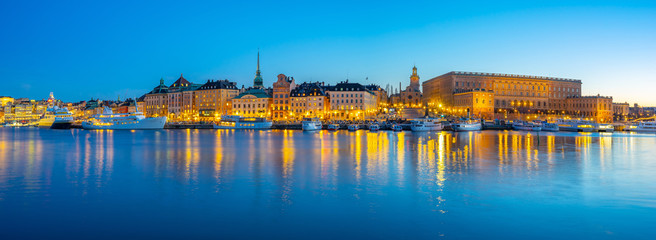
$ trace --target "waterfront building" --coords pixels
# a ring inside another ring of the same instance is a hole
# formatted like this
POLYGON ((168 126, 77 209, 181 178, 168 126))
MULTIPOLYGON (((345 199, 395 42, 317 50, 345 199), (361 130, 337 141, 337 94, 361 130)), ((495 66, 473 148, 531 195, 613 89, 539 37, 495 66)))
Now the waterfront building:
POLYGON ((630 113, 630 107, 629 103, 625 102, 626 103, 614 103, 616 102, 612 103, 614 120, 619 121, 625 121, 627 120, 630 113))
POLYGON ((380 86, 376 84, 367 84, 369 85, 365 85, 365 88, 375 94, 376 104, 379 108, 384 108, 388 107, 389 100, 389 96, 386 90, 380 86))
POLYGON ((494 112, 494 93, 492 90, 478 89, 472 89, 470 90, 461 90, 454 92, 453 100, 454 102, 454 114, 462 116, 468 116, 485 119, 489 119, 493 118, 494 112))
MULTIPOLYGON (((207 121, 212 121, 221 116, 231 114, 231 99, 235 97, 239 92, 235 82, 232 82, 227 80, 209 80, 204 84, 196 89, 193 93, 195 100, 196 107, 200 120, 207 121)), ((195 113, 194 109, 186 110, 195 113)))
POLYGON ((574 117, 579 118, 583 118, 587 120, 595 121, 599 123, 612 123, 613 119, 612 97, 604 96, 596 95, 598 96, 576 96, 568 97, 566 101, 567 109, 566 113, 574 117))
MULTIPOLYGON (((410 85, 407 86, 406 89, 401 91, 393 97, 393 101, 391 103, 394 107, 399 108, 422 108, 422 94, 420 88, 419 80, 420 78, 417 73, 417 69, 415 65, 412 70, 413 70, 412 74, 410 77, 410 85)), ((401 89, 401 83, 399 83, 399 89, 401 89)))
POLYGON ((8 104, 13 104, 14 102, 14 98, 13 98, 9 96, 0 96, 0 107, 3 107, 7 105, 8 104))
POLYGON ((232 114, 241 116, 246 117, 255 117, 270 118, 271 116, 270 106, 272 105, 272 98, 270 94, 264 89, 260 88, 249 88, 232 99, 232 114))
POLYGON ((494 106, 496 112, 507 116, 508 113, 527 114, 553 114, 560 113, 564 114, 567 109, 567 97, 581 97, 581 80, 561 78, 506 74, 465 72, 449 72, 449 73, 433 78, 423 83, 424 104, 431 108, 444 108, 449 109, 454 106, 454 93, 466 90, 481 89, 492 90, 494 94, 494 106))
POLYGON ((351 83, 347 80, 337 84, 334 86, 327 86, 326 91, 329 96, 331 113, 330 118, 337 120, 363 120, 369 117, 377 115, 376 95, 361 84, 357 83, 351 83))
POLYGON ((158 86, 157 86, 151 91, 145 95, 144 100, 144 104, 145 108, 144 112, 147 118, 148 117, 168 116, 168 86, 165 85, 162 77, 158 86))
POLYGON ((203 84, 195 84, 184 78, 182 74, 177 80, 168 87, 167 94, 167 106, 169 121, 187 121, 192 120, 191 118, 198 115, 195 92, 203 84))
POLYGON ((303 83, 291 91, 290 96, 291 103, 290 106, 291 111, 290 116, 292 119, 299 120, 303 118, 315 118, 324 119, 330 111, 330 100, 322 83, 316 82, 314 83, 303 83))
POLYGON ((134 99, 129 98, 124 101, 118 104, 116 111, 113 112, 118 113, 131 113, 136 112, 137 108, 137 106, 134 100, 134 99))
POLYGON ((278 80, 273 83, 273 91, 272 98, 273 96, 272 111, 272 119, 275 121, 282 121, 290 119, 290 94, 292 90, 296 88, 296 84, 293 77, 288 77, 282 73, 277 76, 278 80))

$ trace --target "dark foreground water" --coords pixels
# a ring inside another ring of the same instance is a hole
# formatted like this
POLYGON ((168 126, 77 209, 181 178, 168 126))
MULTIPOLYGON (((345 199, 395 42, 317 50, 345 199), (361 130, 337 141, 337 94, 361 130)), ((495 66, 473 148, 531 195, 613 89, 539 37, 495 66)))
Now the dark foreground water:
POLYGON ((614 134, 546 133, 535 134, 491 131, 468 133, 439 132, 426 134, 360 131, 356 132, 246 131, 216 130, 109 131, 60 130, 0 128, 0 239, 250 238, 342 239, 361 238, 428 239, 494 238, 515 239, 653 239, 656 233, 656 135, 614 134))

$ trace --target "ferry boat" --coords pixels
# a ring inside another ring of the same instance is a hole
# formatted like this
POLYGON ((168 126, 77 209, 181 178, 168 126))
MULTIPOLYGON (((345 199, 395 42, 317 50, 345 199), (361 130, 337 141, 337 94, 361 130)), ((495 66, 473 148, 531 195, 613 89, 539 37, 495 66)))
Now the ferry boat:
POLYGON ((373 124, 369 125, 369 130, 372 131, 378 131, 380 130, 380 126, 377 124, 373 124))
POLYGON ((69 129, 74 121, 72 114, 67 108, 60 108, 56 106, 47 109, 45 114, 41 118, 38 122, 38 127, 42 128, 59 129, 69 129))
POLYGON ((82 123, 82 128, 89 130, 125 130, 148 129, 163 129, 166 122, 167 117, 156 117, 146 118, 142 112, 122 113, 114 114, 110 108, 104 107, 103 113, 94 115, 91 119, 82 123))
POLYGON ((356 124, 349 124, 348 126, 348 130, 351 131, 357 131, 359 128, 360 127, 356 124))
POLYGON ((514 130, 521 131, 541 131, 542 129, 539 125, 529 122, 522 121, 520 120, 515 120, 517 121, 513 121, 512 126, 514 130))
POLYGON ((560 131, 581 132, 592 132, 596 130, 596 124, 591 122, 578 120, 566 120, 560 119, 556 121, 560 131))
POLYGON ((424 118, 426 119, 421 119, 415 120, 411 122, 411 129, 413 132, 434 131, 440 131, 444 128, 443 127, 440 121, 442 121, 440 119, 424 118))
POLYGON ((220 121, 218 125, 214 124, 214 129, 270 129, 272 126, 272 122, 265 119, 266 118, 244 117, 232 115, 228 115, 226 116, 222 116, 220 121))
POLYGON ((395 125, 391 125, 393 126, 391 127, 393 131, 399 132, 403 130, 402 126, 399 124, 393 124, 395 125))
POLYGON ((656 133, 656 121, 641 121, 643 122, 638 122, 638 124, 629 126, 629 131, 640 132, 652 133, 656 133))
POLYGON ((302 130, 305 131, 312 131, 321 130, 322 128, 322 124, 320 120, 316 118, 305 118, 302 122, 302 130))
POLYGON ((337 124, 329 124, 327 127, 328 130, 339 130, 340 126, 337 124))
POLYGON ((453 123, 451 124, 452 130, 457 132, 462 131, 478 131, 482 129, 482 123, 479 121, 473 120, 469 119, 471 120, 465 120, 457 123, 453 123))

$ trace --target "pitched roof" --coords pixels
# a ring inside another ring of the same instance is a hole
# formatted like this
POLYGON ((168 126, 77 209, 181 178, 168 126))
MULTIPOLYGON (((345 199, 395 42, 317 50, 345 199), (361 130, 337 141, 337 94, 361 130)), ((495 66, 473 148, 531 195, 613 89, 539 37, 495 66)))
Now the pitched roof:
POLYGON ((217 89, 237 89, 236 84, 235 82, 231 82, 226 79, 227 80, 206 80, 208 81, 197 89, 198 90, 217 89))
POLYGON ((169 86, 169 88, 178 87, 184 87, 189 85, 192 84, 192 83, 185 79, 181 74, 180 78, 177 79, 174 83, 169 86))
POLYGON ((316 83, 301 83, 303 84, 297 86, 296 88, 292 90, 290 94, 292 97, 313 96, 324 96, 326 95, 324 87, 320 86, 320 84, 316 83))

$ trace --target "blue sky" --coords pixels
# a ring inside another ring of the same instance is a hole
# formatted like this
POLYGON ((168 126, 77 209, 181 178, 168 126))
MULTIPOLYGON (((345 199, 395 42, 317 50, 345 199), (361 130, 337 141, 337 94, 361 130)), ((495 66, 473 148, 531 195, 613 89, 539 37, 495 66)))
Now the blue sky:
POLYGON ((470 71, 523 74, 583 79, 583 94, 614 95, 614 101, 656 105, 653 93, 656 81, 656 1, 583 2, 561 1, 508 1, 444 3, 436 1, 268 1, 264 2, 246 1, 207 2, 185 1, 79 1, 1 1, 0 6, 0 70, 3 80, 0 87, 0 95, 45 99, 50 91, 65 101, 77 101, 91 98, 114 99, 120 94, 122 98, 141 95, 156 86, 161 77, 169 84, 183 73, 189 81, 204 82, 208 79, 228 79, 247 86, 251 85, 255 70, 257 48, 261 53, 261 68, 265 84, 270 86, 279 72, 294 77, 298 81, 323 81, 334 84, 347 78, 353 81, 407 86, 413 63, 417 65, 421 79, 426 80, 450 71, 470 71))

